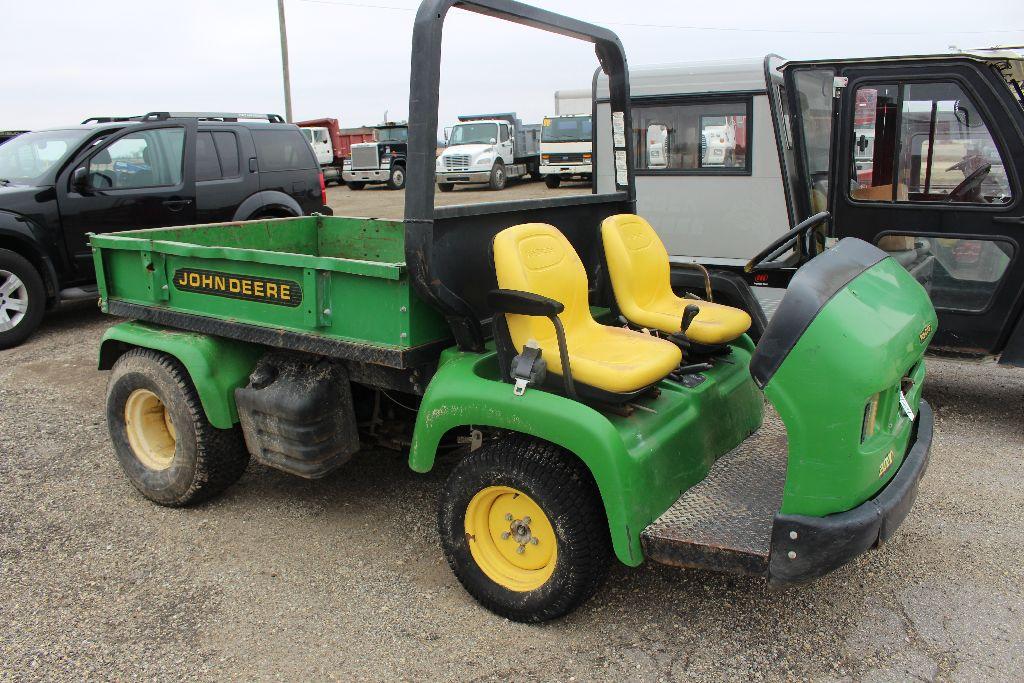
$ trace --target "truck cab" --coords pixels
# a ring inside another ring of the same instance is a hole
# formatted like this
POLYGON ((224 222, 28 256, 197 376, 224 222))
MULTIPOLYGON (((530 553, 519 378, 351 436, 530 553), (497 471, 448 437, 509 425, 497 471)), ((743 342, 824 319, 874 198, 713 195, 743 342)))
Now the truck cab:
POLYGON ((592 176, 592 116, 588 114, 577 114, 573 115, 551 116, 544 119, 541 137, 541 161, 540 172, 549 188, 557 188, 563 180, 579 179, 590 183, 592 176))
POLYGON ((357 191, 364 189, 367 184, 385 184, 387 189, 394 190, 404 189, 406 182, 406 163, 408 140, 408 125, 404 122, 386 122, 373 128, 375 140, 371 142, 356 143, 351 145, 351 158, 344 162, 343 179, 350 189, 357 191))
POLYGON ((442 192, 451 192, 456 184, 487 183, 494 190, 504 189, 508 179, 520 178, 529 175, 539 177, 539 126, 522 124, 514 113, 503 114, 459 116, 460 123, 451 128, 447 135, 446 148, 436 161, 436 179, 438 187, 442 192))

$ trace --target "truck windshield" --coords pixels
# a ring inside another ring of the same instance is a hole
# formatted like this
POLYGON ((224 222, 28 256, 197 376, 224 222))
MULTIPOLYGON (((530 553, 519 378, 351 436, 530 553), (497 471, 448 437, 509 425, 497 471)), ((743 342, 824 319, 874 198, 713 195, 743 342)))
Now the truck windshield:
POLYGON ((558 117, 545 119, 542 132, 542 142, 569 142, 592 141, 592 116, 578 116, 576 117, 558 117))
POLYGON ((498 125, 491 123, 477 123, 473 124, 461 124, 454 127, 448 145, 485 144, 491 144, 497 140, 498 136, 498 125))
POLYGON ((385 128, 377 130, 377 140, 381 142, 408 142, 408 129, 403 127, 404 128, 385 128))
POLYGON ((25 133, 0 146, 0 178, 13 184, 24 184, 31 185, 43 182, 48 173, 70 155, 91 131, 84 130, 57 130, 25 133))

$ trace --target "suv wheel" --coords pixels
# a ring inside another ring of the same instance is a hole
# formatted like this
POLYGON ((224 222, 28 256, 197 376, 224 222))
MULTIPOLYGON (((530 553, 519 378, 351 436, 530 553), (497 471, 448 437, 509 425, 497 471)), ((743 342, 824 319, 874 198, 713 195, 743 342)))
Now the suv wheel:
POLYGON ((393 190, 399 190, 404 189, 406 182, 406 176, 405 167, 401 165, 396 165, 391 168, 390 175, 387 185, 388 189, 393 190))
POLYGON ((29 337, 41 323, 46 303, 45 288, 41 276, 32 264, 19 254, 8 250, 0 249, 0 349, 10 348, 19 345, 29 337))

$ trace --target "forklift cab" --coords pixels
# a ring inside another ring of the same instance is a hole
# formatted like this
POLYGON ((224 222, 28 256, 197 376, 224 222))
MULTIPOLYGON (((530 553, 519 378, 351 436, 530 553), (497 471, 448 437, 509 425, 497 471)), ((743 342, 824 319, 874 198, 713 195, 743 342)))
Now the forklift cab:
POLYGON ((802 240, 786 265, 797 266, 839 239, 853 236, 876 245, 904 266, 927 290, 940 319, 932 348, 974 355, 997 355, 1003 363, 1024 365, 1024 261, 1022 255, 1024 152, 1024 58, 1012 52, 986 51, 972 53, 893 58, 786 62, 772 55, 765 64, 792 225, 800 218, 828 210, 832 218, 815 229, 817 238, 802 240))

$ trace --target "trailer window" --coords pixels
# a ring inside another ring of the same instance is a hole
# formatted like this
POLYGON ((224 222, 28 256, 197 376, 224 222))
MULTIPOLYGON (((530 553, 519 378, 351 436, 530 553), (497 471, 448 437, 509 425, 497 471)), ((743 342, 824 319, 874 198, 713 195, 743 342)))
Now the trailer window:
POLYGON ((749 99, 702 101, 690 100, 685 102, 633 104, 633 122, 635 167, 638 172, 650 174, 682 174, 733 175, 750 173, 750 136, 749 127, 751 104, 749 99))
POLYGON ((862 86, 856 91, 853 154, 850 195, 853 199, 900 202, 934 202, 988 204, 1005 204, 1011 202, 1012 195, 1002 157, 980 113, 960 87, 953 83, 911 83, 862 86))
POLYGON ((829 164, 832 132, 833 69, 801 69, 794 72, 794 82, 804 163, 807 172, 806 179, 809 205, 813 214, 827 209, 829 164))

